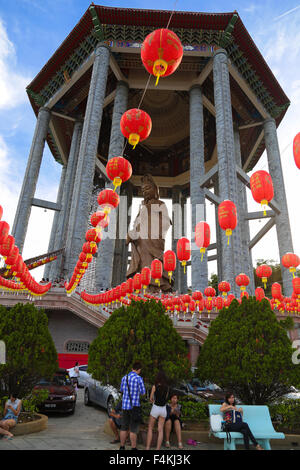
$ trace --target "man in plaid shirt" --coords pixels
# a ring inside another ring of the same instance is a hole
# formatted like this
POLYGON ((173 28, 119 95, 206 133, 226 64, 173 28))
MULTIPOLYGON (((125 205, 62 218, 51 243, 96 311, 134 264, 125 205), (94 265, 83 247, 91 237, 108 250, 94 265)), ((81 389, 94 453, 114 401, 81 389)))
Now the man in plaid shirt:
POLYGON ((140 362, 136 361, 133 365, 131 372, 123 377, 121 383, 121 392, 123 393, 122 406, 122 417, 120 437, 121 444, 120 446, 120 450, 125 450, 125 442, 128 430, 130 430, 130 437, 132 449, 135 450, 136 446, 137 435, 140 423, 133 420, 132 409, 134 407, 140 407, 140 395, 146 394, 146 392, 143 380, 140 376, 142 367, 140 362), (128 379, 128 386, 127 383, 127 377, 128 379), (128 395, 130 390, 130 396, 128 395))

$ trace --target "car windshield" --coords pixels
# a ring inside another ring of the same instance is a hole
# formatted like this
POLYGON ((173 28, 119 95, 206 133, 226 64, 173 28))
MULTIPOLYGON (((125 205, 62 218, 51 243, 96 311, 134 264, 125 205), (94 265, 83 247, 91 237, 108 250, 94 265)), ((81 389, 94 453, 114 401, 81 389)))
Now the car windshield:
POLYGON ((89 366, 80 366, 79 369, 81 371, 87 371, 87 367, 89 366))
POLYGON ((50 385, 63 386, 67 386, 72 384, 69 376, 64 374, 57 374, 51 379, 53 380, 44 379, 44 378, 39 381, 39 385, 50 385))

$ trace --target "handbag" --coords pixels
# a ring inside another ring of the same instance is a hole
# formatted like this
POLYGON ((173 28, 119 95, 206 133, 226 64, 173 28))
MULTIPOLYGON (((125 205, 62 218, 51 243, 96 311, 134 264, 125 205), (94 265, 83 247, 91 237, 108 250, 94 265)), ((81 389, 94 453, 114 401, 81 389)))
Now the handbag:
POLYGON ((140 406, 132 406, 132 402, 128 380, 128 375, 126 376, 128 392, 131 406, 132 408, 132 418, 133 422, 138 423, 142 423, 142 411, 140 406))
POLYGON ((214 414, 210 416, 210 424, 212 432, 220 432, 222 429, 222 424, 223 418, 221 414, 214 414))

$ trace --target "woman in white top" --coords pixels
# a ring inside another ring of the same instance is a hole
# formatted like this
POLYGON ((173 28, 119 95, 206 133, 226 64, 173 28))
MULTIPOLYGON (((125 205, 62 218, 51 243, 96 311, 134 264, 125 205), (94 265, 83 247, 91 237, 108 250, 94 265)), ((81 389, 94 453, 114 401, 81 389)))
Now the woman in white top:
POLYGON ((12 439, 13 435, 9 430, 16 426, 21 409, 22 401, 16 398, 14 393, 12 393, 9 400, 6 402, 4 410, 4 418, 0 422, 0 434, 5 436, 2 438, 12 439))

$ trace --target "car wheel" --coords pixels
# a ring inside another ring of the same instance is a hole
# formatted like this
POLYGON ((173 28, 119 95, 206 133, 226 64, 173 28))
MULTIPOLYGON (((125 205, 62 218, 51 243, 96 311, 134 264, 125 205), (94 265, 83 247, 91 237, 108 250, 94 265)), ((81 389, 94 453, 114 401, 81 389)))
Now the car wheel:
POLYGON ((114 408, 114 398, 111 396, 110 395, 107 401, 107 412, 109 416, 111 412, 114 408))
POLYGON ((88 388, 86 388, 84 394, 84 403, 86 406, 90 406, 91 405, 91 401, 90 401, 88 388))

